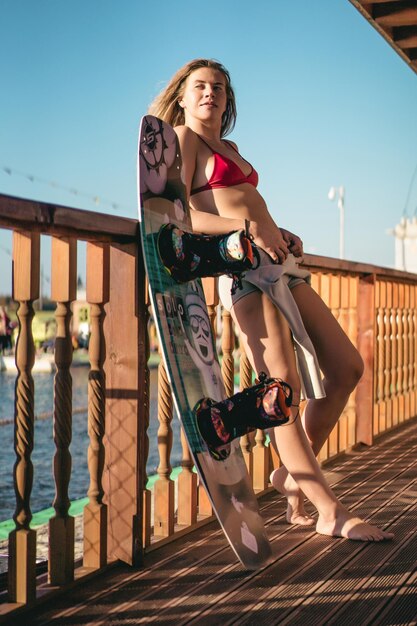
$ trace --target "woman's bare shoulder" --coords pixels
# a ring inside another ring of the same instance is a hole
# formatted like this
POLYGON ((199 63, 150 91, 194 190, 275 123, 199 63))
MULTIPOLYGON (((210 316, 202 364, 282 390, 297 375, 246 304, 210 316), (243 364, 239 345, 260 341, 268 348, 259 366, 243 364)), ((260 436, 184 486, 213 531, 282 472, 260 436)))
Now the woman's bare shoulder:
POLYGON ((235 142, 230 140, 231 139, 224 139, 223 141, 228 144, 232 146, 236 151, 238 151, 238 147, 236 143, 235 142))
POLYGON ((174 129, 178 138, 182 159, 183 169, 183 173, 188 195, 192 187, 192 183, 197 163, 199 145, 198 144, 198 137, 195 132, 185 125, 175 126, 174 129))
POLYGON ((174 130, 180 140, 184 140, 191 141, 197 143, 198 139, 198 137, 196 133, 189 127, 185 125, 181 125, 174 127, 174 130))
POLYGON ((178 138, 182 156, 184 161, 182 162, 187 161, 195 163, 201 147, 198 136, 192 129, 185 125, 181 125, 174 128, 178 138))

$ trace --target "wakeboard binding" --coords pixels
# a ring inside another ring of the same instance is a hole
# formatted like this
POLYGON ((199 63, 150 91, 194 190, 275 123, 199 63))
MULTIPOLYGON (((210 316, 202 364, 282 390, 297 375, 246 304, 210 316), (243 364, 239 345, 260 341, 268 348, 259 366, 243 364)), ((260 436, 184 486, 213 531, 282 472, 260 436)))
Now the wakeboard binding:
POLYGON ((261 372, 258 383, 220 402, 215 402, 209 398, 204 398, 199 401, 194 409, 198 428, 201 436, 207 445, 211 455, 218 460, 224 457, 222 450, 234 439, 257 429, 268 429, 288 423, 291 417, 292 389, 288 384, 278 378, 268 378, 266 374, 261 372))
POLYGON ((253 268, 257 254, 256 248, 244 230, 236 231, 221 235, 209 235, 192 233, 183 231, 174 224, 170 223, 162 226, 158 234, 157 243, 158 251, 164 267, 176 282, 182 283, 203 277, 212 277, 226 274, 234 278, 234 290, 238 286, 241 275, 248 270, 253 268))

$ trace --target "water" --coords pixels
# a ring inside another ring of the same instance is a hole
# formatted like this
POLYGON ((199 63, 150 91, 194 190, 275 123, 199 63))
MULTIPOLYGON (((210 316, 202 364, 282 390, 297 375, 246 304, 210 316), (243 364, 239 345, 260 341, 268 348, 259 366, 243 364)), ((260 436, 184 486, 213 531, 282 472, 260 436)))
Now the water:
MULTIPOLYGON (((31 457, 34 468, 34 478, 31 499, 31 511, 36 512, 51 506, 55 496, 55 490, 52 469, 52 463, 55 450, 52 429, 52 418, 35 420, 34 447, 31 457)), ((69 492, 70 499, 75 500, 86 496, 89 484, 87 461, 87 450, 89 441, 87 431, 87 412, 73 414, 73 429, 70 450, 72 458, 72 471, 69 492)), ((0 427, 0 521, 12 518, 16 504, 13 483, 13 467, 16 459, 13 440, 13 422, 0 427)), ((148 431, 150 448, 147 465, 148 475, 154 474, 158 464, 158 457, 156 440, 159 423, 157 419, 157 369, 151 369, 150 423, 148 431)), ((33 375, 35 386, 35 416, 53 411, 53 374, 36 373, 33 375)), ((14 412, 14 394, 15 376, 4 372, 0 372, 0 423, 4 420, 12 420, 14 412)), ((73 409, 82 409, 87 407, 87 397, 88 367, 80 366, 71 368, 73 384, 73 409)), ((172 467, 180 464, 181 452, 178 420, 175 416, 172 424, 174 435, 174 443, 171 458, 172 467)))

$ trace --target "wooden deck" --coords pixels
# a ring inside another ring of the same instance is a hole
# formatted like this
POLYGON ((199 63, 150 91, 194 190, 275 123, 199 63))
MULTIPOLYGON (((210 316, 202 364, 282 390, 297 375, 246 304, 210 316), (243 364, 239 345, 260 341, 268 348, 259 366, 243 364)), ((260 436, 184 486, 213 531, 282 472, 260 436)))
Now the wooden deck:
POLYGON ((275 556, 273 563, 257 573, 244 571, 236 561, 215 521, 178 541, 146 554, 144 569, 133 569, 118 563, 80 588, 75 588, 20 618, 24 623, 34 625, 136 624, 183 625, 272 624, 324 624, 397 625, 417 624, 417 420, 413 421, 385 436, 372 448, 365 447, 345 455, 325 468, 327 476, 341 500, 353 510, 395 532, 395 541, 376 544, 367 544, 317 535, 310 529, 291 527, 285 523, 283 500, 271 492, 262 498, 261 507, 275 556))

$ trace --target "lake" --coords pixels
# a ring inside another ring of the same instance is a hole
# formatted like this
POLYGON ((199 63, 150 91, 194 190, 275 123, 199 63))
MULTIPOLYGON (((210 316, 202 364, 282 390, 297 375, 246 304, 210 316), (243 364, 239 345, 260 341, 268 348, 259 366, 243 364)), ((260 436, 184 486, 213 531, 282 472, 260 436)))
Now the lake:
MULTIPOLYGON (((34 480, 31 498, 31 511, 36 512, 51 506, 55 495, 55 489, 52 471, 52 463, 55 450, 52 429, 52 417, 35 420, 34 447, 31 458, 34 466, 34 480)), ((86 496, 89 484, 87 461, 87 450, 89 442, 87 431, 87 412, 73 414, 73 430, 70 450, 72 457, 72 471, 69 492, 70 499, 75 500, 86 496)), ((12 518, 15 508, 15 496, 13 484, 13 468, 16 458, 13 441, 13 423, 0 425, 0 521, 12 518)), ((147 466, 148 475, 155 474, 158 463, 157 446, 156 442, 159 423, 157 419, 157 369, 151 368, 150 421, 148 432, 150 443, 150 448, 147 466)), ((37 373, 33 375, 35 386, 35 415, 51 413, 53 409, 53 374, 37 373)), ((0 372, 0 423, 10 420, 13 422, 15 374, 0 372)), ((85 366, 71 368, 73 383, 73 409, 82 409, 87 407, 87 388, 89 367, 85 366)), ((174 434, 174 443, 171 459, 172 466, 180 465, 181 449, 179 433, 179 422, 176 415, 172 423, 174 434)))

